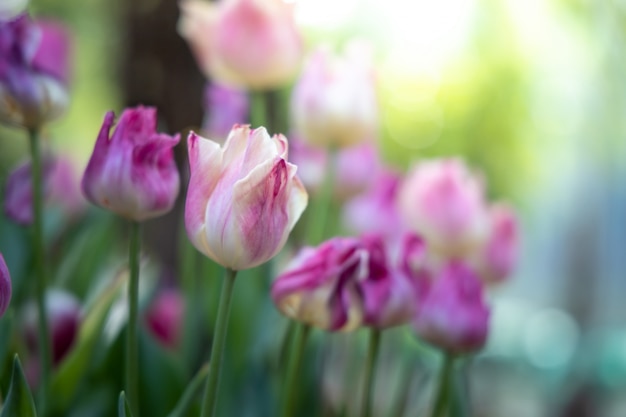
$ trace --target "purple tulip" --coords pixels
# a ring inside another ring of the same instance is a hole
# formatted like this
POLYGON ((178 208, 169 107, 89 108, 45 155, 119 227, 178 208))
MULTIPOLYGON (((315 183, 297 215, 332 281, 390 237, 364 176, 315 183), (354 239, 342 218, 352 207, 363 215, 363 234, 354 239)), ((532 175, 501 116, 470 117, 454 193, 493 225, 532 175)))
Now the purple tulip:
POLYGON ((107 113, 82 180, 82 188, 85 195, 92 203, 132 220, 141 221, 167 213, 173 206, 179 191, 179 174, 174 160, 173 147, 181 140, 179 135, 171 136, 156 132, 157 118, 156 109, 142 106, 124 110, 112 135, 110 131, 115 119, 113 112, 107 113))
POLYGON ((180 344, 185 310, 184 300, 181 294, 177 290, 169 289, 160 292, 152 302, 146 313, 145 319, 148 328, 158 341, 170 349, 174 349, 180 344))
POLYGON ((236 270, 248 269, 268 261, 282 249, 290 232, 306 207, 308 196, 296 173, 297 167, 287 161, 288 151, 287 139, 281 135, 270 137, 264 127, 253 130, 244 125, 235 125, 222 148, 213 141, 203 138, 192 132, 188 139, 188 145, 191 176, 186 200, 185 219, 188 236, 198 250, 221 265, 236 270))
MULTIPOLYGON (((43 162, 44 198, 47 205, 58 207, 70 218, 75 216, 82 212, 85 206, 79 187, 78 180, 71 162, 65 159, 54 157, 44 157, 43 162)), ((11 172, 8 178, 5 193, 4 209, 6 216, 18 224, 27 225, 33 222, 32 203, 32 188, 31 163, 28 161, 11 172)))
POLYGON ((56 118, 62 114, 68 105, 68 67, 70 43, 68 34, 60 24, 49 21, 34 22, 25 14, 13 20, 0 25, 0 122, 32 129, 40 128, 43 124, 56 118))
POLYGON ((482 348, 486 341, 488 334, 490 312, 483 299, 483 288, 482 283, 472 270, 462 263, 457 261, 451 261, 426 279, 430 279, 427 290, 421 298, 413 324, 418 335, 425 341, 443 350, 456 354, 473 352, 482 348))
POLYGON ((215 83, 210 83, 205 89, 205 99, 204 103, 205 111, 205 119, 203 125, 203 130, 208 136, 217 140, 223 143, 232 129, 233 125, 245 123, 248 117, 249 103, 248 96, 244 90, 215 83))
POLYGON ((492 283, 504 281, 512 272, 515 268, 517 263, 519 252, 519 231, 517 219, 512 208, 503 204, 496 204, 491 207, 490 212, 490 232, 489 237, 479 259, 479 267, 486 282, 492 283))
POLYGON ((11 299, 12 290, 11 279, 8 268, 3 257, 2 253, 0 253, 0 317, 2 317, 7 309, 11 299))

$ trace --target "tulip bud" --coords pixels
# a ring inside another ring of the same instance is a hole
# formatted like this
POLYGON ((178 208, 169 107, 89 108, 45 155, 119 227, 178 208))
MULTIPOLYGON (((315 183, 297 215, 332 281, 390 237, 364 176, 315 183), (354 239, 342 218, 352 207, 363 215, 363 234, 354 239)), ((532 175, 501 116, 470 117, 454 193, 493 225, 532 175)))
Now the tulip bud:
POLYGON ((490 233, 486 244, 481 254, 479 265, 487 282, 501 282, 507 278, 514 269, 517 263, 519 248, 519 235, 517 219, 512 208, 502 204, 495 204, 490 211, 490 233))
POLYGON ((240 89, 218 84, 209 84, 205 89, 205 99, 204 103, 205 111, 205 119, 203 125, 203 129, 209 137, 214 137, 220 140, 221 144, 226 139, 233 125, 238 124, 242 124, 247 121, 249 106, 249 101, 246 92, 240 89))
POLYGON ((484 199, 482 182, 470 172, 461 160, 450 159, 425 162, 418 165, 408 174, 399 192, 400 210, 408 226, 422 235, 433 250, 449 255, 460 255, 473 250, 485 241, 487 230, 487 212, 484 199))
POLYGON ((2 0, 2 3, 0 5, 0 24, 3 22, 7 22, 11 20, 20 14, 24 12, 28 3, 28 0, 2 0))
POLYGON ((140 107, 124 110, 111 136, 110 130, 114 122, 114 112, 107 113, 82 180, 83 193, 92 203, 132 220, 141 221, 167 213, 173 206, 179 191, 179 174, 174 160, 173 147, 181 140, 179 135, 171 136, 156 132, 157 121, 156 108, 140 107))
MULTIPOLYGON (((81 321, 81 307, 79 301, 71 294, 62 290, 53 289, 47 292, 45 298, 45 308, 52 348, 53 364, 59 364, 72 347, 78 334, 81 321)), ((31 302, 25 307, 24 316, 24 333, 27 344, 32 353, 37 352, 39 347, 38 332, 38 318, 37 309, 35 303, 31 302)))
POLYGON ((371 67, 362 57, 357 55, 356 47, 349 49, 344 57, 332 57, 326 50, 319 50, 313 54, 294 88, 292 98, 292 118, 296 131, 305 140, 315 146, 338 148, 348 147, 364 140, 376 138, 378 123, 378 109, 373 75, 371 67))
POLYGON ((181 334, 185 307, 182 295, 176 290, 171 289, 162 291, 157 295, 148 309, 146 315, 146 324, 153 335, 164 345, 169 348, 174 349, 179 345, 181 334))
POLYGON ((222 83, 230 84, 252 89, 267 89, 280 86, 290 81, 299 69, 302 53, 302 40, 294 22, 293 6, 281 0, 223 0, 215 4, 201 0, 186 0, 180 3, 181 17, 179 24, 179 32, 189 43, 199 65, 207 77, 222 83))
POLYGON ((11 299, 12 290, 11 279, 9 272, 2 253, 0 253, 0 317, 2 317, 7 309, 11 299))
POLYGON ((483 288, 481 282, 472 271, 462 263, 453 261, 447 264, 431 278, 430 286, 421 299, 414 321, 414 328, 421 339, 441 349, 454 354, 467 353, 478 350, 485 344, 488 334, 488 326, 490 312, 483 299, 483 288))
POLYGON ((61 115, 68 105, 68 93, 67 89, 69 52, 69 36, 61 25, 51 22, 33 22, 25 14, 14 20, 0 25, 0 122, 32 129, 38 129, 45 123, 54 119, 61 115))
POLYGON ((369 272, 368 251, 359 239, 351 238, 342 238, 338 237, 326 241, 316 248, 309 247, 302 249, 272 284, 271 294, 277 308, 286 316, 292 319, 330 331, 347 331, 355 329, 362 323, 363 314, 357 282, 366 279, 369 272))
MULTIPOLYGON (((84 200, 79 190, 78 181, 71 163, 64 159, 53 157, 45 157, 43 161, 44 196, 46 204, 58 207, 69 217, 75 216, 84 209, 84 200)), ((32 187, 31 164, 30 159, 10 173, 8 178, 6 188, 4 206, 5 215, 18 224, 27 225, 33 222, 32 201, 32 187)))
POLYGON ((290 232, 307 205, 307 193, 296 174, 296 166, 287 162, 288 150, 287 139, 281 135, 269 136, 265 128, 251 129, 247 126, 236 125, 232 130, 224 145, 220 147, 217 143, 199 136, 192 132, 188 139, 188 149, 191 174, 186 201, 185 220, 188 236, 196 248, 207 256, 225 267, 236 270, 248 269, 268 261, 282 249, 290 232))

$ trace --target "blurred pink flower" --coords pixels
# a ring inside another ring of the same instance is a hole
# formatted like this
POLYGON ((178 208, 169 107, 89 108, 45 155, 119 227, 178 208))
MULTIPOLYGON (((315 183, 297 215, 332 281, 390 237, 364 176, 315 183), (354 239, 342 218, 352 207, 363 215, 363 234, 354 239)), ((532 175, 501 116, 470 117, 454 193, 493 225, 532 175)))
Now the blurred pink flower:
POLYGON ((65 29, 58 23, 47 21, 34 22, 27 15, 23 15, 0 26, 0 122, 32 129, 38 129, 45 123, 54 119, 61 115, 68 105, 68 72, 70 53, 70 38, 65 29))
POLYGON ((185 0, 180 3, 181 17, 179 24, 179 32, 189 43, 199 65, 207 77, 222 83, 236 85, 251 89, 267 89, 284 85, 294 77, 300 66, 303 47, 301 38, 294 21, 293 6, 281 0, 223 0, 215 4, 201 0, 185 0))
POLYGON ((16 17, 20 14, 24 12, 28 3, 28 0, 2 0, 2 3, 0 5, 0 25, 4 22, 8 22, 16 17))
POLYGON ((242 124, 246 122, 248 118, 249 102, 248 97, 245 91, 241 89, 214 83, 210 83, 205 89, 204 103, 205 115, 203 126, 203 131, 211 138, 222 143, 226 139, 232 128, 235 124, 242 124))
POLYGON ((447 255, 460 255, 473 251, 485 241, 488 227, 486 203, 484 198, 482 181, 468 170, 465 164, 460 159, 445 159, 420 163, 408 174, 399 192, 399 201, 401 213, 408 226, 424 236, 430 248, 447 255))
POLYGON ((294 88, 292 96, 292 118, 297 134, 309 143, 319 147, 341 148, 350 146, 365 140, 376 139, 378 124, 378 109, 372 65, 361 45, 351 44, 344 55, 333 57, 327 50, 319 49, 311 56, 294 88))
POLYGON ((507 278, 512 272, 516 266, 519 253, 519 234, 517 218, 512 208, 503 204, 496 204, 491 207, 489 214, 490 216, 490 228, 489 237, 479 257, 479 267, 486 282, 492 283, 501 282, 507 278))
POLYGON ((182 332, 183 320, 185 309, 184 300, 179 291, 172 289, 167 289, 158 293, 147 310, 145 318, 148 328, 155 337, 159 341, 168 348, 174 349, 179 346, 182 332))
POLYGON ((124 110, 116 127, 111 136, 110 130, 114 122, 114 112, 108 112, 95 144, 94 150, 82 180, 82 188, 85 195, 92 203, 116 213, 125 218, 140 221, 159 216, 170 211, 173 206, 179 191, 179 175, 174 159, 173 148, 179 141, 179 135, 171 136, 156 132, 157 120, 156 109, 142 106, 124 110))
POLYGON ((428 290, 423 293, 414 320, 414 328, 421 339, 445 351, 456 354, 467 353, 478 350, 485 344, 488 334, 490 312, 483 299, 483 288, 482 283, 472 270, 462 263, 457 261, 451 261, 429 276, 421 278, 427 280, 428 290))
POLYGON ((222 148, 213 141, 201 137, 192 132, 187 139, 191 174, 186 201, 185 220, 188 236, 197 249, 221 265, 236 270, 248 269, 268 261, 282 249, 290 232, 307 205, 308 196, 296 173, 297 166, 287 162, 288 150, 287 139, 281 135, 270 137, 264 127, 252 130, 247 126, 235 125, 222 148))
POLYGON ((0 317, 2 317, 7 309, 9 305, 11 299, 12 291, 11 279, 8 268, 3 257, 2 253, 0 253, 0 317))
MULTIPOLYGON (((333 182, 334 189, 333 193, 336 198, 345 199, 364 191, 373 181, 380 166, 377 146, 370 140, 356 145, 341 149, 336 152, 334 169, 335 175, 333 182)), ((292 140, 291 145, 290 160, 299 167, 299 175, 307 189, 312 193, 316 193, 321 187, 328 168, 328 150, 315 147, 302 140, 292 140)))
MULTIPOLYGON (((85 209, 85 201, 80 192, 79 182, 71 161, 59 157, 49 156, 43 158, 44 203, 49 206, 58 207, 68 218, 72 218, 80 214, 85 209)), ((7 182, 4 203, 4 209, 6 216, 18 224, 27 225, 33 222, 32 203, 32 187, 31 164, 30 159, 10 173, 7 182)))
MULTIPOLYGON (((82 320, 81 315, 81 306, 79 300, 72 294, 63 290, 57 289, 51 289, 46 293, 45 300, 45 306, 48 325, 52 346, 53 364, 59 364, 71 349, 77 337, 82 320)), ((34 302, 29 302, 24 309, 23 324, 23 331, 27 345, 32 353, 36 353, 39 347, 38 334, 38 315, 36 306, 34 302)))

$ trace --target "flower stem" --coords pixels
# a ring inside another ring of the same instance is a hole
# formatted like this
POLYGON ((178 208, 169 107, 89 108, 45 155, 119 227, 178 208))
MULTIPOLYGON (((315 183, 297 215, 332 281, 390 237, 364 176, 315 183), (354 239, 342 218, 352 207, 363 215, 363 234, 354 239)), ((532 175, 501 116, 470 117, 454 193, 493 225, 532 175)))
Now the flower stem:
POLYGON ((36 275, 36 298, 38 309, 38 323, 39 351, 41 367, 41 386, 38 410, 40 416, 45 416, 46 414, 52 358, 49 330, 45 306, 45 297, 47 285, 47 273, 45 255, 45 245, 43 233, 43 200, 42 167, 39 133, 37 129, 29 130, 29 136, 32 166, 33 220, 33 235, 34 259, 36 275))
POLYGON ((136 221, 131 221, 129 252, 129 261, 130 277, 128 285, 128 292, 129 314, 127 327, 126 344, 126 388, 127 400, 132 411, 133 416, 138 417, 139 413, 138 382, 138 339, 137 335, 138 317, 138 302, 139 272, 140 236, 141 232, 140 223, 136 221))
POLYGON ((249 92, 250 104, 250 122, 253 128, 257 128, 264 125, 267 129, 269 134, 272 135, 275 133, 273 124, 268 114, 268 105, 267 107, 268 94, 264 91, 253 91, 255 90, 249 92))
POLYGON ((226 336, 233 289, 237 272, 227 268, 223 284, 219 303, 217 320, 216 322, 210 361, 210 366, 203 400, 201 417, 205 417, 214 416, 215 414, 223 354, 226 336))
POLYGON ((281 416, 284 417, 293 417, 298 384, 296 380, 298 376, 304 350, 310 330, 310 326, 303 324, 299 324, 296 329, 293 337, 285 381, 284 397, 283 398, 281 416))
POLYGON ((311 245, 316 245, 322 242, 326 236, 326 231, 332 198, 335 176, 336 153, 332 148, 328 153, 326 168, 322 184, 317 196, 313 201, 309 210, 308 216, 307 232, 306 237, 311 245))
POLYGON ((444 355, 444 361, 440 372, 438 389, 431 417, 445 417, 447 412, 448 412, 451 392, 450 392, 453 370, 454 356, 447 352, 444 355))
POLYGON ((375 368, 380 342, 381 333, 380 330, 372 328, 369 334, 368 349, 365 369, 364 371, 363 388, 361 401, 362 401, 361 413, 362 417, 370 417, 373 397, 373 385, 375 368))

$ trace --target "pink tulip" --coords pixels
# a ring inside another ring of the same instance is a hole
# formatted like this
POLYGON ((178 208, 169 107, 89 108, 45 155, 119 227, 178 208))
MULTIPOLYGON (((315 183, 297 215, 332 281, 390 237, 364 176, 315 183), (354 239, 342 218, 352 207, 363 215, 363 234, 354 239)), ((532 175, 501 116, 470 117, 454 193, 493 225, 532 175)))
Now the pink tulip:
POLYGON ((488 282, 501 282, 507 278, 512 272, 516 266, 519 252, 519 233, 517 219, 512 208, 502 204, 497 204, 491 207, 490 214, 490 232, 489 237, 483 250, 480 257, 480 268, 482 269, 484 279, 488 282))
POLYGON ((226 139, 233 125, 245 123, 248 118, 249 102, 248 97, 245 91, 240 89, 212 83, 205 88, 205 119, 203 125, 203 130, 210 137, 218 139, 222 142, 226 139))
POLYGON ((488 334, 490 312, 483 299, 483 289, 481 281, 477 278, 473 271, 460 262, 452 261, 445 265, 430 277, 429 288, 421 298, 417 312, 414 319, 414 327, 418 335, 425 341, 441 349, 455 354, 472 352, 480 349, 485 344, 488 334))
POLYGON ((28 0, 2 0, 2 3, 0 3, 0 25, 4 22, 8 22, 16 17, 20 14, 24 12, 28 3, 28 0))
POLYGON ((282 249, 290 232, 307 205, 307 193, 296 174, 296 166, 287 162, 288 150, 287 139, 281 135, 269 136, 265 128, 251 129, 247 126, 235 125, 222 148, 215 142, 201 137, 192 132, 187 139, 191 174, 186 202, 185 219, 188 236, 196 248, 207 256, 225 267, 236 270, 248 269, 268 261, 282 249))
POLYGON ((25 14, 0 26, 0 122, 32 129, 39 129, 44 123, 55 119, 63 113, 68 104, 68 86, 69 36, 60 24, 49 21, 33 22, 25 14))
MULTIPOLYGON (((43 159, 44 198, 47 205, 57 207, 70 218, 80 214, 86 206, 80 191, 78 180, 71 162, 65 159, 50 156, 43 159)), ((4 205, 5 215, 18 224, 27 225, 31 224, 33 220, 32 205, 32 190, 31 163, 28 161, 14 170, 8 177, 5 194, 4 205)))
MULTIPOLYGON (((74 295, 63 290, 54 289, 48 291, 45 297, 45 309, 52 346, 53 363, 58 364, 66 356, 73 346, 78 334, 82 319, 81 316, 81 305, 74 295)), ((35 303, 31 302, 25 308, 23 320, 23 328, 25 339, 30 350, 33 354, 38 351, 39 342, 38 339, 38 318, 37 309, 35 303)))
POLYGON ((162 291, 157 295, 148 309, 146 315, 146 324, 153 335, 165 346, 174 350, 179 345, 182 332, 183 320, 185 309, 183 296, 177 291, 170 289, 162 291))
POLYGON ((292 97, 292 118, 296 131, 305 140, 315 146, 321 147, 344 148, 377 136, 378 118, 378 110, 374 78, 371 66, 355 45, 342 57, 333 57, 327 50, 318 50, 312 55, 295 86, 292 97))
POLYGON ((363 322, 363 314, 357 282, 366 279, 369 272, 367 249, 359 239, 336 237, 325 242, 316 248, 309 247, 302 249, 272 284, 271 294, 277 308, 287 317, 329 331, 348 331, 357 328, 363 322))
POLYGON ((179 141, 180 135, 171 136, 156 132, 157 119, 156 108, 140 107, 127 109, 123 112, 117 125, 111 136, 110 131, 114 121, 114 112, 107 113, 82 180, 82 188, 85 195, 92 203, 132 220, 140 221, 159 216, 168 212, 173 206, 179 191, 179 175, 174 159, 173 148, 179 141))
POLYGON ((215 4, 201 0, 185 0, 180 3, 181 19, 179 23, 179 32, 189 43, 199 65, 207 77, 222 83, 236 85, 251 89, 267 89, 277 87, 289 82, 299 69, 302 53, 302 40, 295 25, 292 6, 281 0, 223 0, 215 4))
POLYGON ((487 211, 483 193, 483 186, 481 180, 472 174, 461 160, 454 159, 424 162, 416 166, 407 176, 399 192, 399 201, 401 213, 408 226, 424 236, 430 248, 447 255, 460 255, 474 250, 485 241, 487 230, 487 211))
POLYGON ((2 253, 0 253, 0 317, 2 317, 7 309, 11 299, 12 291, 11 279, 8 268, 3 257, 2 253))

